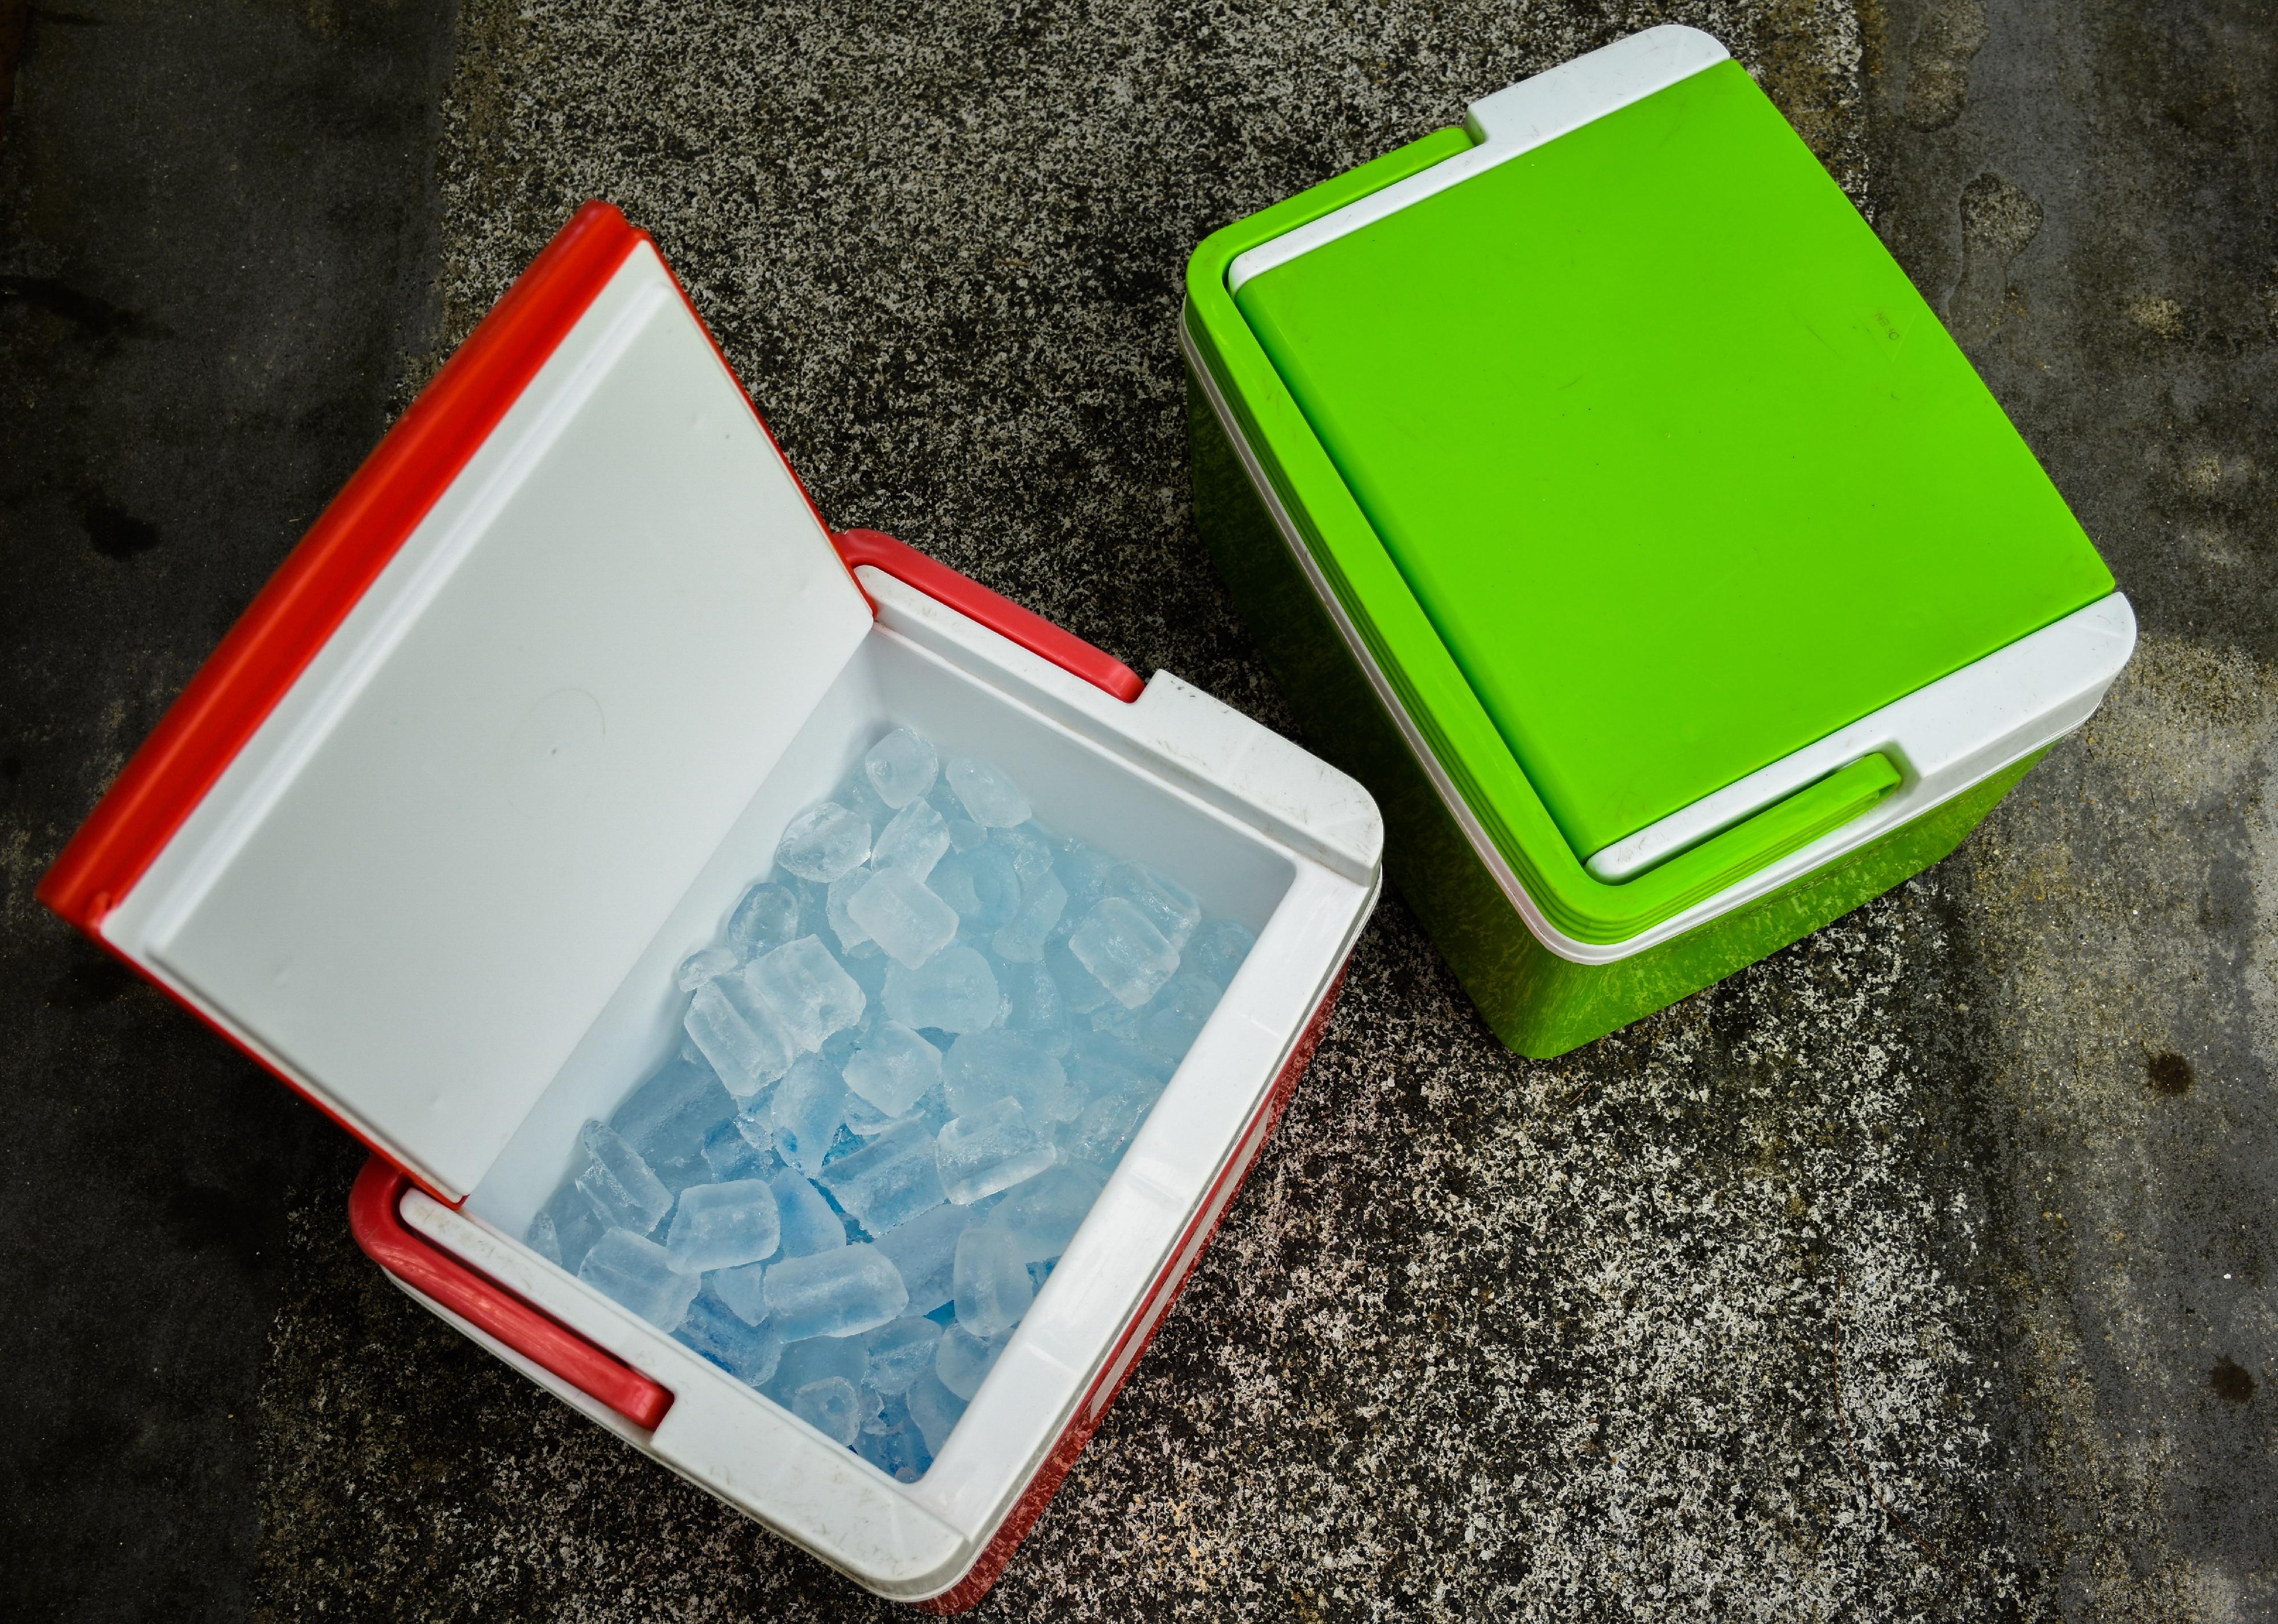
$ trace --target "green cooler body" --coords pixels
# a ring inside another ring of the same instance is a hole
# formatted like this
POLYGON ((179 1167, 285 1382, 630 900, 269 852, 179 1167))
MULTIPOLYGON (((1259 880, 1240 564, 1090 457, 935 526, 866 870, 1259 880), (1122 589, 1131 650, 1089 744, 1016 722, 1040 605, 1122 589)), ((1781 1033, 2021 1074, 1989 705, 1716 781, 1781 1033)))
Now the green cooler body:
POLYGON ((1190 260, 1182 324, 1200 530, 1317 749, 1369 785, 1387 815, 1387 866, 1501 1038, 1522 1054, 1556 1056, 1669 1003, 1804 935, 1947 854, 2052 743, 2089 717, 2133 650, 2133 613, 2045 472, 1906 276, 1749 76, 1706 34, 1670 26, 1635 35, 1473 103, 1467 119, 1212 235, 1190 260))

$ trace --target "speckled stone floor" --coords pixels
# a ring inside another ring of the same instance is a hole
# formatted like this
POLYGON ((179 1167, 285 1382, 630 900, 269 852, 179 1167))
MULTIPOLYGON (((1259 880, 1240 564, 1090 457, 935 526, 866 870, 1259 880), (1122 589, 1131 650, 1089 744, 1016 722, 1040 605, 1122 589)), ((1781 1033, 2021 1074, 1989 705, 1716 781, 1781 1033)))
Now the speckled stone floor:
MULTIPOLYGON (((1557 1063, 1522 1062, 1495 1045, 1395 895, 1377 913, 1311 1074, 1152 1351, 985 1608, 985 1617, 2256 1620, 2278 1616, 2278 528, 2273 525, 2278 26, 2246 0, 2153 9, 2031 0, 1789 0, 1670 7, 1484 4, 649 5, 467 0, 440 96, 426 285, 391 306, 399 405, 579 201, 608 195, 655 235, 830 521, 891 530, 1147 670, 1167 668, 1281 728, 1288 720, 1193 534, 1173 321, 1184 257, 1208 229, 1457 117, 1466 99, 1655 20, 1708 27, 1751 65, 1956 329, 2137 602, 2143 649, 2110 703, 1945 865, 1758 967, 1557 1063)), ((354 1153, 257 1113, 231 1131, 281 1170, 264 1193, 266 1326, 245 1467, 258 1531, 227 1609, 269 1618, 829 1619, 897 1612, 637 1457, 416 1310, 354 1252, 341 1215, 354 1153)), ((116 722, 57 741, 93 764, 7 847, 11 929, 59 965, 58 933, 17 919, 30 882, 99 783, 116 722)), ((153 1064, 208 1041, 179 1022, 141 1040, 153 1064)), ((216 629, 172 629, 175 682, 216 629)))

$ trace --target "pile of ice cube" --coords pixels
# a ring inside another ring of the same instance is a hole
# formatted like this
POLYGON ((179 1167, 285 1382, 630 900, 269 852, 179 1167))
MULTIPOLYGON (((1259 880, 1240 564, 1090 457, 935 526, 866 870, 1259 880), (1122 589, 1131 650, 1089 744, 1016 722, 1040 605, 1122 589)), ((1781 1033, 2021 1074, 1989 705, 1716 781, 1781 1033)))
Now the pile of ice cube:
POLYGON ((922 1475, 982 1383, 1253 942, 1240 924, 1204 917, 1195 897, 1163 875, 1044 829, 1019 786, 986 761, 938 758, 929 740, 904 727, 876 743, 837 794, 792 818, 776 850, 777 877, 745 893, 717 941, 679 965, 677 985, 688 999, 679 1053, 637 1088, 609 1121, 585 1125, 577 1170, 531 1225, 530 1241, 549 1257, 902 1482, 922 1475))

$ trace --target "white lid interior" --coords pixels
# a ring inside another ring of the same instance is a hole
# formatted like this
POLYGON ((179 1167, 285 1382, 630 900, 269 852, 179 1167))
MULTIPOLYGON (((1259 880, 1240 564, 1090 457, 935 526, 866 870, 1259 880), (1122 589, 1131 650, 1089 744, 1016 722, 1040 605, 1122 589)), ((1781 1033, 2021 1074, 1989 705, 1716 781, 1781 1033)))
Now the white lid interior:
POLYGON ((799 488, 654 251, 644 242, 627 261, 134 891, 105 923, 105 934, 447 1197, 473 1188, 870 629, 871 611, 799 488))

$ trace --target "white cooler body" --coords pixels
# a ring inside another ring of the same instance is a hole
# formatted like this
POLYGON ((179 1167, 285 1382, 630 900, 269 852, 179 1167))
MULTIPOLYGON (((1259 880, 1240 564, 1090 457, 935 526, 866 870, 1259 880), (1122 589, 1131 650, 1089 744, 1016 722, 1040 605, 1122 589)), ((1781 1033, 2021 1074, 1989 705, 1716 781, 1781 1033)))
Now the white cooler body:
POLYGON ((605 205, 589 205, 515 287, 311 531, 57 862, 40 895, 373 1147, 353 1208, 358 1238, 412 1295, 628 1442, 883 1595, 950 1611, 978 1600, 1050 1497, 1167 1308, 1303 1070, 1380 881, 1381 821, 1365 789, 1303 751, 1165 673, 1144 683, 1087 646, 881 536, 829 537, 649 242, 605 205), (764 871, 788 817, 830 791, 881 733, 903 722, 1011 772, 1050 827, 1164 870, 1258 940, 931 1469, 901 1484, 541 1256, 520 1238, 570 1168, 580 1124, 613 1110, 672 1048, 680 1012, 671 972, 764 871))

